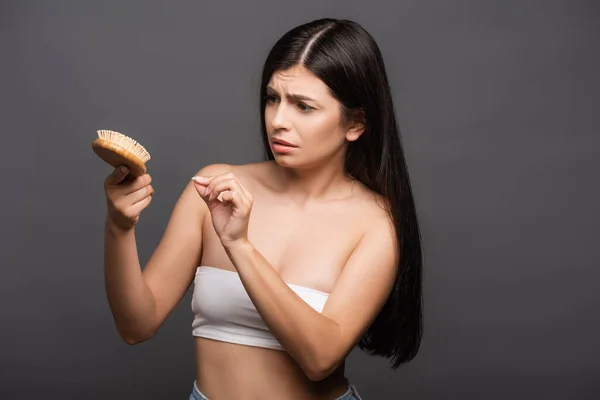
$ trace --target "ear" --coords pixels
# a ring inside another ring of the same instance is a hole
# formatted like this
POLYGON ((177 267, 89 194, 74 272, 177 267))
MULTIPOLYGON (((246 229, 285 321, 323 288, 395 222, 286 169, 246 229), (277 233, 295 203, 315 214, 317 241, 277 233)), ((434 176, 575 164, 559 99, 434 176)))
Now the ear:
POLYGON ((348 127, 345 136, 348 141, 355 141, 364 133, 365 129, 365 122, 364 124, 365 118, 363 110, 359 110, 353 118, 348 127))

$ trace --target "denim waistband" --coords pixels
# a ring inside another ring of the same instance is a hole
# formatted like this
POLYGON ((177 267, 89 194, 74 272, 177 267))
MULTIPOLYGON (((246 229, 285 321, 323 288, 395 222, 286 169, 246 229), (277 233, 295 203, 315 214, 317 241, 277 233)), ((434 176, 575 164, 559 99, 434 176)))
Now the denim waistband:
MULTIPOLYGON (((346 392, 340 396, 331 400, 362 400, 358 392, 353 384, 348 383, 348 387, 346 392)), ((193 384, 193 389, 191 394, 188 400, 209 400, 198 388, 196 380, 193 384)))

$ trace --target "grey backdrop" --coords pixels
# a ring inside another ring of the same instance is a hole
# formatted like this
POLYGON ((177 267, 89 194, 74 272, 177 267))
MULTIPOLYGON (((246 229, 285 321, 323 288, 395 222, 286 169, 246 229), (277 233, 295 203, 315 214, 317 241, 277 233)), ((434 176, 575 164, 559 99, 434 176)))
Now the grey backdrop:
POLYGON ((144 265, 159 240, 176 199, 194 172, 211 162, 244 163, 261 159, 257 89, 262 62, 274 41, 292 26, 324 16, 356 19, 372 33, 382 48, 391 82, 419 212, 425 251, 425 333, 419 357, 400 371, 390 371, 385 361, 354 351, 348 362, 348 375, 367 399, 599 399, 600 357, 598 309, 599 136, 600 7, 596 1, 428 1, 243 2, 155 1, 1 1, 0 5, 0 104, 2 139, 0 310, 0 399, 183 399, 188 397, 194 376, 190 291, 154 339, 132 348, 119 339, 110 316, 103 285, 102 247, 105 204, 102 182, 111 169, 90 150, 97 129, 117 129, 141 141, 154 156, 148 165, 157 192, 153 203, 143 214, 137 230, 141 261, 144 265))

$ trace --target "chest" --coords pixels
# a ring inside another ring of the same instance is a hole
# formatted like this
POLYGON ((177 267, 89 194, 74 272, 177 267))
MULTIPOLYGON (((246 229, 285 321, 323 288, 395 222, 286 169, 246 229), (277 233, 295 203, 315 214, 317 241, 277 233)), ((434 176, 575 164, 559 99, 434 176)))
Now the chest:
MULTIPOLYGON (((349 205, 339 204, 324 205, 301 210, 275 199, 267 199, 255 198, 248 228, 248 239, 285 281, 327 292, 331 291, 351 253, 361 236, 365 225, 359 213, 349 205)), ((234 267, 223 248, 209 218, 204 226, 202 264, 234 271, 234 267)))

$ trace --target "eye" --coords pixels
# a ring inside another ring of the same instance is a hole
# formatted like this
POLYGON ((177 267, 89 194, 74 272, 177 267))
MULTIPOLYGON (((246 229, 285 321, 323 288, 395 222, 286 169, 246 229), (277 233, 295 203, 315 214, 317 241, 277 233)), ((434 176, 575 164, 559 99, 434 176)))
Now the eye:
POLYGON ((278 98, 277 96, 270 94, 272 95, 268 95, 264 98, 266 99, 266 103, 271 104, 277 102, 278 98))
POLYGON ((297 107, 303 112, 308 112, 314 109, 314 108, 307 105, 305 103, 299 102, 298 104, 297 102, 297 107))

